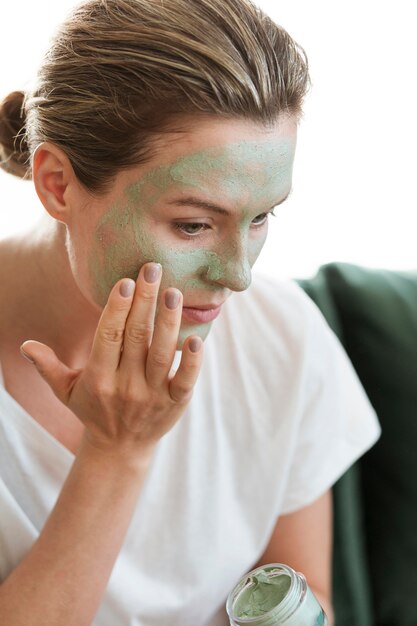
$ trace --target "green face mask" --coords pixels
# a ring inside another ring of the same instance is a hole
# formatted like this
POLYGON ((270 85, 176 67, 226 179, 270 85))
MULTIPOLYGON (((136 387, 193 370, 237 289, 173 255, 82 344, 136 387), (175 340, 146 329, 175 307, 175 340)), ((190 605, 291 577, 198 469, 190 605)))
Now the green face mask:
MULTIPOLYGON (((96 301, 103 307, 113 284, 123 277, 137 278, 141 266, 148 261, 158 262, 162 265, 163 271, 160 293, 169 286, 177 287, 184 295, 184 305, 223 300, 233 291, 242 291, 250 285, 251 270, 265 242, 267 231, 265 214, 290 191, 295 147, 295 139, 291 137, 273 139, 269 138, 237 142, 209 148, 176 158, 173 162, 155 167, 125 189, 121 198, 103 213, 95 229, 93 245, 89 257, 89 271, 96 301), (186 210, 174 205, 173 200, 190 196, 228 208, 230 215, 224 216, 199 208, 186 210), (198 225, 197 235, 188 237, 174 226, 175 221, 187 222, 186 231, 190 233, 190 224, 198 225), (209 229, 201 228, 201 224, 210 225, 209 229)), ((181 349, 182 343, 188 335, 197 334, 204 339, 208 334, 211 323, 198 325, 183 321, 177 349, 181 349)))

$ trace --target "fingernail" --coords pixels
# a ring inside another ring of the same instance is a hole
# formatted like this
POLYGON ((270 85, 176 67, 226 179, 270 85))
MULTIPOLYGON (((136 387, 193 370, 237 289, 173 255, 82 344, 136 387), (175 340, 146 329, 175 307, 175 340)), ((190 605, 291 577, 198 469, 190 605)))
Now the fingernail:
POLYGON ((157 281, 161 272, 161 265, 158 263, 153 263, 151 264, 147 264, 145 268, 144 275, 145 281, 149 283, 153 283, 157 281))
POLYGON ((179 292, 175 291, 167 291, 165 295, 165 303, 168 309, 175 309, 178 305, 180 301, 180 296, 179 292))
POLYGON ((120 286, 119 290, 121 295, 126 298, 131 296, 133 294, 135 287, 135 283, 133 280, 129 279, 128 280, 124 280, 120 285, 120 286))
POLYGON ((201 340, 197 338, 194 338, 190 340, 189 344, 189 348, 191 352, 195 353, 199 351, 202 345, 202 341, 201 340))
POLYGON ((27 355, 21 347, 20 350, 20 351, 23 357, 27 360, 32 364, 35 364, 35 362, 28 354, 27 355))

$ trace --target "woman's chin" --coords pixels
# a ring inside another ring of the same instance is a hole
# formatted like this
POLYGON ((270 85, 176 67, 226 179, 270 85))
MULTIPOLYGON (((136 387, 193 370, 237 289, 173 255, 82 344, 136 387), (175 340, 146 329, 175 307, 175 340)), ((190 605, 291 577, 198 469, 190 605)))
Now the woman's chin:
POLYGON ((209 334, 212 322, 207 323, 203 324, 189 324, 182 322, 180 330, 176 350, 182 350, 187 337, 194 336, 198 336, 204 341, 209 334))

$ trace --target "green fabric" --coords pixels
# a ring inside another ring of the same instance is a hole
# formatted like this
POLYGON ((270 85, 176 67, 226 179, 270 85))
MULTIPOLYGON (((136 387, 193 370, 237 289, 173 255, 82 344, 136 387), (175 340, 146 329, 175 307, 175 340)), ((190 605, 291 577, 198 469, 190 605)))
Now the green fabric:
MULTIPOLYGON (((335 626, 373 626, 372 618, 370 588, 366 564, 366 556, 364 542, 361 499, 359 479, 359 466, 356 464, 347 471, 333 487, 333 504, 334 526, 333 553, 333 605, 335 616, 335 626)), ((329 325, 343 343, 344 341, 339 317, 324 272, 320 272, 312 279, 301 279, 297 281, 319 308, 325 317, 329 325)))
POLYGON ((342 329, 345 347, 381 422, 382 436, 375 446, 359 460, 369 578, 372 586, 374 626, 416 626, 417 622, 417 272, 406 272, 368 269, 348 264, 338 263, 324 266, 320 271, 332 295, 342 329))
POLYGON ((360 466, 357 462, 340 478, 333 488, 334 537, 333 542, 333 605, 335 616, 335 626, 373 626, 372 600, 366 553, 362 503, 360 483, 360 466))
POLYGON ((334 586, 333 597, 337 626, 417 626, 417 271, 408 272, 370 269, 344 263, 332 263, 322 267, 314 278, 298 281, 323 312, 329 324, 340 338, 378 415, 382 428, 382 438, 334 485, 334 586))

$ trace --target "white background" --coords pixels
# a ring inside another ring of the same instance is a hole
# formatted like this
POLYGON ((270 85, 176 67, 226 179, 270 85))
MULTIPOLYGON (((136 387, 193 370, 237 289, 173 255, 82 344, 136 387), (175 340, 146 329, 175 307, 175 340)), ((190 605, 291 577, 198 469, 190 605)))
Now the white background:
MULTIPOLYGON (((289 200, 276 210, 277 218, 272 218, 269 237, 256 267, 262 273, 283 277, 303 277, 312 275, 321 264, 333 261, 345 261, 372 267, 399 269, 417 268, 416 225, 416 178, 417 100, 416 89, 417 39, 415 35, 414 0, 366 0, 263 0, 258 3, 306 49, 309 59, 313 86, 305 105, 305 115, 300 129, 294 176, 294 190, 289 200)), ((1 10, 2 36, 0 40, 0 97, 29 86, 55 27, 75 3, 71 0, 26 0, 5 4, 1 10)), ((17 232, 38 219, 44 210, 37 198, 32 184, 1 172, 0 239, 17 232)))

